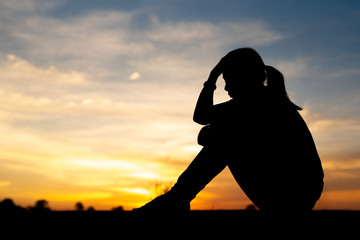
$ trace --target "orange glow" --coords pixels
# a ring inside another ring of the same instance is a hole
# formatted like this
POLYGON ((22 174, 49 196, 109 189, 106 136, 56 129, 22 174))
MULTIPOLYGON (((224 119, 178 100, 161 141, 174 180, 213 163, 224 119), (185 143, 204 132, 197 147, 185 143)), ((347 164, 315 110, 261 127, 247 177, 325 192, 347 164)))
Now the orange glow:
MULTIPOLYGON (((161 164, 162 159, 152 159, 153 164, 147 164, 146 159, 141 161, 128 159, 120 161, 115 159, 105 160, 86 158, 60 159, 59 157, 54 161, 34 162, 34 164, 26 165, 13 161, 9 161, 4 164, 5 169, 15 175, 16 172, 21 174, 13 178, 9 175, 7 179, 0 181, 0 191, 3 196, 10 197, 26 206, 33 204, 37 199, 45 199, 49 201, 51 207, 58 209, 73 209, 75 202, 80 201, 93 206, 97 209, 102 209, 106 210, 119 205, 123 206, 128 210, 142 205, 151 200, 152 193, 148 182, 155 179, 160 179, 174 182, 184 168, 177 168, 171 165, 161 164), (162 175, 167 172, 172 175, 162 175), (34 182, 38 177, 40 182, 34 182), (23 199, 27 199, 25 203, 23 199)), ((202 191, 192 203, 192 209, 232 209, 245 208, 250 202, 232 178, 231 174, 227 170, 221 174, 202 191)), ((356 190, 336 191, 325 190, 322 198, 316 206, 316 209, 355 209, 359 208, 360 191, 356 190)), ((329 170, 328 179, 347 176, 344 173, 338 172, 330 173, 335 169, 345 169, 346 165, 339 167, 335 161, 324 161, 325 174, 329 170)), ((28 162, 29 157, 24 153, 11 154, 28 162)), ((186 167, 186 161, 181 165, 186 167)))
MULTIPOLYGON (((201 83, 196 81, 190 86, 181 82, 185 79, 204 79, 207 66, 202 66, 198 69, 191 68, 188 62, 163 56, 157 57, 155 62, 140 64, 144 59, 138 58, 140 67, 132 70, 123 76, 119 73, 115 74, 118 79, 110 81, 94 81, 98 77, 109 74, 105 70, 98 75, 76 70, 64 70, 56 66, 40 66, 13 54, 0 58, 0 130, 2 137, 0 141, 0 196, 12 198, 15 203, 25 206, 33 205, 38 199, 46 199, 54 210, 74 209, 75 202, 81 201, 98 209, 108 210, 121 204, 126 210, 143 205, 152 198, 151 182, 156 180, 174 183, 178 177, 186 168, 201 148, 196 142, 196 137, 200 127, 192 122, 192 114, 201 83), (162 87, 160 83, 149 84, 154 72, 165 77, 158 82, 165 82, 170 76, 182 84, 162 87), (174 73, 189 73, 183 78, 177 79, 174 73)), ((357 155, 358 147, 359 120, 328 119, 306 105, 302 113, 314 136, 325 169, 325 188, 323 196, 316 206, 317 209, 360 209, 360 191, 358 190, 360 159, 357 155)), ((233 179, 227 168, 198 195, 192 204, 192 209, 244 209, 250 202, 233 179)), ((228 100, 226 93, 216 93, 215 102, 228 100)), ((217 88, 222 90, 224 83, 220 82, 217 88)), ((173 36, 164 31, 165 37, 173 36)))

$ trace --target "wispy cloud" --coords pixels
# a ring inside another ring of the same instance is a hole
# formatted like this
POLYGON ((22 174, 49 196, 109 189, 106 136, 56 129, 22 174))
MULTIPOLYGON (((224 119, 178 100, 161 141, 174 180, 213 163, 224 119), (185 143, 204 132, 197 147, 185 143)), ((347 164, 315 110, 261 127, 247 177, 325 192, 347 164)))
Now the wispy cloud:
POLYGON ((62 1, 60 0, 49 1, 43 0, 30 0, 23 2, 25 1, 17 0, 1 0, 0 3, 1 8, 5 11, 12 13, 16 12, 21 13, 28 13, 43 12, 53 8, 57 6, 61 5, 62 1))
POLYGON ((231 23, 224 22, 216 24, 208 22, 195 21, 171 22, 161 22, 153 15, 151 28, 147 32, 146 37, 155 42, 171 44, 171 45, 182 44, 189 46, 194 46, 202 48, 212 47, 215 49, 224 45, 237 43, 240 45, 250 45, 254 46, 272 43, 279 40, 283 37, 278 33, 273 32, 268 29, 264 23, 259 21, 231 23))
POLYGON ((351 68, 349 69, 343 69, 339 71, 329 73, 329 77, 332 78, 337 78, 349 76, 359 76, 360 74, 360 68, 351 68))
MULTIPOLYGON (((99 80, 107 76, 110 79, 125 79, 134 71, 142 71, 142 69, 132 69, 132 63, 137 62, 143 63, 142 67, 146 69, 147 63, 156 62, 158 71, 167 62, 190 61, 204 62, 212 52, 216 54, 212 56, 220 57, 219 53, 223 54, 224 49, 231 45, 243 46, 248 45, 254 46, 270 44, 282 38, 280 34, 270 30, 266 24, 260 21, 232 22, 223 22, 216 24, 204 21, 186 21, 176 22, 170 21, 162 22, 155 15, 149 16, 149 25, 145 28, 136 26, 133 22, 139 17, 145 17, 136 12, 106 11, 97 11, 88 13, 84 15, 65 19, 56 19, 45 15, 29 14, 24 16, 15 12, 13 16, 8 16, 0 27, 5 30, 2 38, 15 44, 22 44, 22 57, 31 57, 35 62, 44 65, 52 64, 64 69, 89 72, 99 80), (159 62, 160 55, 165 62, 159 62)), ((149 76, 150 72, 144 72, 144 76, 149 76)))
MULTIPOLYGON (((22 199, 27 193, 32 199, 46 193, 58 202, 80 198, 106 205, 120 203, 136 206, 150 200, 145 196, 148 177, 157 177, 174 181, 200 148, 196 143, 196 137, 199 127, 192 122, 192 114, 198 93, 213 66, 226 52, 236 47, 249 46, 266 50, 268 46, 279 46, 287 40, 284 34, 274 29, 270 22, 259 18, 224 18, 216 22, 201 18, 178 19, 164 18, 149 10, 139 9, 128 11, 115 9, 82 11, 78 14, 61 17, 52 14, 64 1, 29 0, 25 2, 14 0, 0 0, 0 103, 0 132, 7 137, 0 139, 1 151, 0 187, 22 199), (21 188, 29 189, 22 196, 21 188), (35 184, 38 192, 32 195, 35 184), (47 187, 51 182, 52 190, 47 187)), ((338 78, 355 77, 360 73, 356 67, 343 69, 338 68, 333 71, 321 69, 307 56, 299 54, 294 57, 282 57, 288 54, 277 53, 265 56, 265 62, 278 68, 284 73, 290 95, 303 101, 305 109, 302 113, 308 122, 317 144, 334 191, 351 179, 353 189, 359 189, 353 178, 358 171, 359 157, 344 157, 345 152, 358 156, 355 150, 359 137, 359 122, 354 111, 359 101, 357 90, 343 96, 340 106, 318 101, 318 93, 325 95, 328 91, 309 93, 313 86, 312 81, 323 78, 328 85, 338 78), (347 180, 336 186, 340 176, 346 176, 347 180)), ((195 204, 204 206, 205 199, 209 207, 220 198, 220 186, 232 194, 237 186, 227 172, 222 178, 208 187, 195 204)), ((237 207, 247 203, 248 199, 239 192, 241 201, 231 202, 232 197, 222 193, 222 201, 237 207)), ((220 79, 216 93, 216 102, 229 98, 222 89, 224 83, 220 79)))

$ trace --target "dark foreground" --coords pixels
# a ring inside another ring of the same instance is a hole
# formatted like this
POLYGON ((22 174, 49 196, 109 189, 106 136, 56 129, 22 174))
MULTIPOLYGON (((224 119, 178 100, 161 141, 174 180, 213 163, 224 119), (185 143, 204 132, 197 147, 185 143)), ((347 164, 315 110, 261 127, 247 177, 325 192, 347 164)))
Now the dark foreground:
POLYGON ((131 238, 123 236, 130 233, 134 236, 150 236, 155 237, 160 236, 166 232, 172 232, 172 239, 177 236, 212 236, 215 234, 236 235, 249 234, 253 236, 275 235, 276 237, 280 233, 290 232, 289 239, 293 236, 301 236, 302 234, 309 237, 315 234, 322 236, 334 236, 333 234, 341 234, 342 239, 346 239, 345 235, 350 235, 357 232, 360 227, 360 211, 314 211, 309 215, 301 218, 297 217, 265 216, 259 211, 251 210, 241 210, 225 211, 218 210, 216 211, 192 211, 189 215, 180 217, 168 216, 136 216, 132 212, 126 211, 114 212, 116 211, 53 211, 38 213, 32 213, 28 212, 16 214, 0 214, 2 230, 17 229, 19 230, 12 233, 16 235, 26 233, 30 236, 38 236, 39 234, 51 232, 48 239, 52 239, 57 236, 66 235, 71 239, 76 234, 84 235, 102 234, 119 238, 131 238))

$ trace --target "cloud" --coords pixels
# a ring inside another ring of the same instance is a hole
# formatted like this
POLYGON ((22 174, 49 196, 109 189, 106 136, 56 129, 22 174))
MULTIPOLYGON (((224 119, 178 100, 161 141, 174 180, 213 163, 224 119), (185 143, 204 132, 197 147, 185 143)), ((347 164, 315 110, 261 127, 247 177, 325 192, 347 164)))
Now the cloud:
POLYGON ((323 165, 325 176, 325 189, 322 197, 318 205, 322 208, 334 208, 334 206, 343 206, 345 201, 350 201, 345 205, 351 208, 358 208, 358 205, 351 205, 352 199, 356 198, 360 189, 359 179, 360 169, 360 154, 358 144, 360 137, 360 120, 355 117, 351 118, 344 116, 339 116, 331 118, 325 114, 315 112, 310 106, 306 106, 302 114, 308 125, 314 138, 323 165), (346 197, 342 196, 346 193, 346 197))
POLYGON ((10 182, 8 181, 0 181, 0 189, 4 188, 10 185, 10 182))
POLYGON ((29 62, 22 59, 14 55, 9 54, 6 61, 2 63, 0 70, 2 73, 2 79, 6 79, 10 81, 16 81, 17 84, 21 83, 20 81, 33 81, 33 84, 42 84, 51 82, 57 84, 77 84, 89 82, 88 81, 89 76, 82 72, 72 71, 69 73, 60 72, 56 67, 52 66, 45 69, 41 69, 37 68, 29 62))
MULTIPOLYGON (((147 15, 142 11, 91 11, 68 17, 52 17, 50 11, 62 2, 33 0, 24 2, 9 0, 1 0, 0 5, 0 101, 4 103, 0 107, 0 131, 5 137, 0 140, 1 150, 1 172, 0 187, 10 192, 26 187, 30 195, 34 188, 40 189, 36 196, 48 192, 48 184, 53 184, 55 192, 48 196, 56 200, 75 200, 70 196, 74 191, 79 193, 74 198, 86 198, 112 199, 114 204, 119 193, 126 204, 139 204, 139 199, 131 198, 136 193, 146 193, 147 181, 139 177, 157 177, 168 180, 174 180, 193 158, 199 148, 196 143, 196 137, 199 127, 190 120, 197 96, 212 67, 231 48, 246 46, 262 47, 283 41, 283 34, 273 30, 267 22, 256 20, 243 20, 214 22, 199 20, 164 21, 153 15, 147 15), (139 24, 148 18, 147 24, 139 24)), ((350 119, 315 113, 313 108, 305 106, 304 115, 313 134, 323 161, 330 190, 338 190, 346 186, 350 189, 358 189, 359 158, 357 154, 360 122, 354 117, 350 119)), ((295 91, 307 94, 300 85, 310 76, 314 77, 314 68, 307 59, 297 57, 285 60, 271 59, 265 62, 278 68, 284 73, 290 92, 295 91)), ((233 179, 228 172, 223 183, 214 182, 202 196, 207 202, 219 199, 224 191, 232 194, 221 200, 238 207, 249 202, 240 191, 242 203, 231 203, 236 185, 225 185, 233 179)), ((355 68, 324 74, 330 78, 355 76, 360 72, 355 68)), ((225 93, 219 90, 216 95, 225 93)), ((221 89, 221 80, 217 89, 221 89)))
POLYGON ((343 154, 351 152, 357 149, 357 141, 360 137, 360 127, 359 129, 360 121, 357 119, 317 119, 309 121, 309 127, 316 138, 318 144, 321 149, 329 155, 336 154, 337 152, 343 154))
POLYGON ((280 34, 267 30, 265 24, 259 21, 249 22, 228 23, 224 22, 224 23, 215 24, 208 22, 195 21, 184 22, 186 21, 178 22, 161 22, 155 17, 152 22, 153 23, 146 36, 151 40, 164 43, 169 43, 173 45, 178 44, 193 44, 197 43, 197 47, 217 47, 220 45, 224 45, 237 43, 240 45, 261 45, 268 44, 281 39, 282 38, 280 34))
MULTIPOLYGON (((38 11, 38 1, 31 1, 29 6, 6 2, 0 12, 0 58, 0 101, 7 104, 0 106, 0 129, 3 134, 12 137, 0 139, 2 168, 7 179, 1 180, 12 183, 6 188, 19 189, 22 180, 29 189, 37 187, 39 195, 47 192, 46 185, 52 183, 55 187, 49 197, 59 201, 71 199, 60 186, 69 186, 80 191, 76 198, 88 196, 92 198, 113 198, 117 193, 113 189, 145 189, 148 182, 140 177, 174 180, 197 153, 188 149, 198 149, 195 138, 200 127, 192 122, 192 114, 197 95, 212 66, 225 54, 224 50, 233 45, 241 46, 246 45, 262 46, 281 40, 281 35, 270 30, 266 24, 260 21, 211 23, 204 21, 158 21, 155 16, 146 27, 133 24, 140 17, 137 12, 111 11, 94 11, 73 17, 57 18, 38 13, 54 7, 49 5, 38 11), (10 173, 21 172, 21 178, 10 173), (11 13, 5 13, 7 8, 11 13)), ((121 191, 123 197, 127 191, 121 191)))
MULTIPOLYGON (((95 11, 74 17, 60 19, 41 14, 36 14, 30 9, 25 17, 14 10, 14 15, 2 16, 7 19, 0 26, 5 32, 1 37, 3 41, 21 45, 22 50, 20 54, 7 53, 7 58, 2 62, 1 69, 3 75, 1 83, 2 87, 1 97, 8 100, 8 107, 3 108, 2 115, 7 117, 7 123, 15 133, 26 130, 29 135, 34 134, 38 136, 46 133, 56 139, 65 139, 67 145, 80 145, 79 151, 85 151, 85 145, 89 144, 94 148, 104 149, 106 144, 112 150, 117 144, 119 149, 153 151, 154 147, 144 143, 144 141, 157 143, 166 142, 156 147, 158 152, 169 152, 176 149, 189 149, 194 143, 192 135, 196 135, 197 127, 191 123, 191 116, 198 91, 212 66, 225 53, 221 50, 230 44, 249 45, 262 45, 280 40, 282 35, 272 32, 262 21, 230 23, 224 22, 217 24, 201 21, 161 22, 154 17, 147 28, 133 26, 133 22, 139 17, 136 12, 106 11, 95 11), (182 132, 175 138, 171 132, 182 132), (97 143, 95 139, 103 141, 104 145, 97 143), (139 81, 125 81, 130 78, 139 81)), ((45 142, 47 137, 40 136, 45 142)))
POLYGON ((25 1, 19 0, 1 0, 0 3, 0 8, 6 9, 7 12, 18 12, 23 13, 44 12, 57 6, 61 4, 60 0, 49 1, 43 0, 29 0, 25 1))
POLYGON ((329 73, 329 77, 332 78, 342 78, 348 76, 359 76, 360 74, 360 69, 358 68, 347 68, 349 69, 344 69, 337 71, 329 73))
POLYGON ((137 72, 133 72, 129 77, 129 80, 135 80, 139 79, 141 75, 139 75, 141 74, 137 72))
MULTIPOLYGON (((286 80, 298 79, 302 77, 305 77, 309 75, 309 67, 306 60, 302 58, 298 58, 296 59, 283 61, 285 60, 280 61, 276 60, 270 60, 270 64, 273 64, 278 70, 282 72, 286 80)), ((265 64, 267 64, 266 61, 265 64)))
POLYGON ((87 73, 77 71, 63 72, 53 66, 44 68, 40 68, 10 53, 5 60, 1 60, 0 65, 0 70, 1 74, 0 83, 1 88, 0 93, 0 99, 7 102, 6 106, 2 106, 2 109, 13 113, 21 111, 25 111, 35 113, 53 113, 57 111, 65 110, 70 102, 71 94, 76 94, 76 88, 80 86, 84 87, 89 86, 91 77, 87 73))
MULTIPOLYGON (((2 139, 3 152, 10 156, 15 149, 12 144, 16 141, 18 150, 24 154, 38 159, 46 156, 57 159, 57 155, 81 155, 87 153, 89 148, 100 154, 108 152, 123 152, 123 156, 132 152, 138 154, 142 152, 145 155, 150 152, 154 155, 160 155, 167 151, 174 150, 181 155, 187 155, 192 154, 184 147, 193 144, 192 140, 197 130, 196 126, 191 124, 191 115, 193 104, 179 104, 185 93, 173 92, 171 100, 166 100, 169 93, 164 93, 169 90, 156 89, 156 86, 149 85, 144 92, 137 90, 144 99, 149 98, 150 102, 142 101, 136 101, 137 97, 125 96, 126 91, 131 95, 128 87, 116 82, 100 83, 92 80, 91 75, 75 71, 63 72, 54 67, 38 67, 14 55, 9 55, 6 59, 0 61, 1 80, 0 101, 8 103, 0 107, 1 131, 10 135, 12 140, 2 139), (37 146, 43 146, 42 150, 33 155, 33 153, 37 146), (180 133, 174 138, 174 131, 180 133), (154 93, 162 93, 158 95, 154 93)), ((22 158, 19 154, 15 159, 22 158)))
MULTIPOLYGON (((242 46, 258 46, 270 44, 283 38, 280 34, 270 30, 266 24, 260 21, 232 22, 221 22, 216 24, 204 21, 181 21, 177 22, 169 21, 161 22, 155 16, 149 17, 150 21, 147 27, 134 25, 135 21, 142 16, 138 12, 110 11, 95 11, 78 16, 62 19, 52 18, 46 15, 32 14, 24 16, 15 13, 11 16, 4 17, 4 23, 0 25, 0 29, 3 33, 1 38, 2 42, 7 42, 14 48, 21 46, 21 57, 31 58, 35 64, 46 65, 50 64, 66 70, 75 70, 92 74, 96 80, 107 79, 126 79, 132 72, 141 71, 144 76, 150 75, 149 71, 143 73, 142 68, 135 70, 132 63, 136 62, 141 63, 143 68, 147 69, 147 63, 158 62, 157 71, 163 66, 164 62, 159 62, 159 56, 167 62, 175 64, 179 61, 195 62, 197 66, 208 62, 209 55, 218 58, 225 54, 223 49, 233 45, 242 46)), ((195 65, 191 68, 186 69, 191 72, 195 65)))

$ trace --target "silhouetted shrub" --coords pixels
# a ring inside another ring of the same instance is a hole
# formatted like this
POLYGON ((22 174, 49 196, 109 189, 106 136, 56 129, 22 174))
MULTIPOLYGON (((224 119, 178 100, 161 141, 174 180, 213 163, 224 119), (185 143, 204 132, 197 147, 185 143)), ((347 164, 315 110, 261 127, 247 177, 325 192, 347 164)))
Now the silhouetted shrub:
POLYGON ((81 202, 77 202, 75 205, 76 212, 77 211, 83 211, 84 210, 84 206, 81 202))
POLYGON ((124 211, 123 206, 117 206, 119 207, 114 207, 112 210, 112 211, 117 212, 123 212, 124 211))
POLYGON ((19 206, 15 205, 15 204, 12 199, 8 198, 7 198, 0 202, 0 213, 5 214, 16 214, 25 212, 25 209, 19 206))
POLYGON ((93 206, 89 206, 87 209, 87 211, 91 212, 96 211, 94 207, 93 206))
POLYGON ((36 201, 35 205, 34 207, 30 207, 30 211, 36 213, 47 213, 51 211, 50 207, 49 209, 49 204, 47 200, 41 199, 43 200, 40 200, 36 201))

